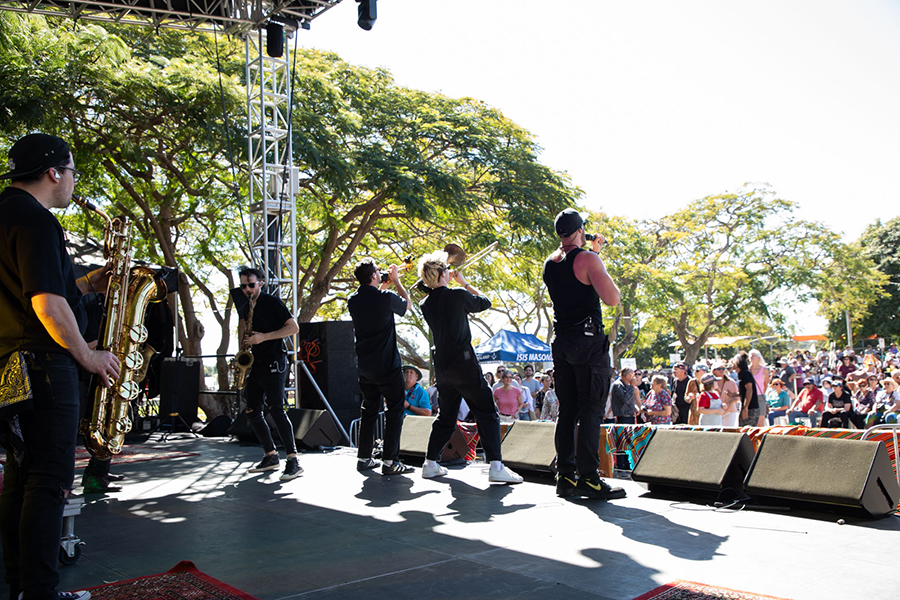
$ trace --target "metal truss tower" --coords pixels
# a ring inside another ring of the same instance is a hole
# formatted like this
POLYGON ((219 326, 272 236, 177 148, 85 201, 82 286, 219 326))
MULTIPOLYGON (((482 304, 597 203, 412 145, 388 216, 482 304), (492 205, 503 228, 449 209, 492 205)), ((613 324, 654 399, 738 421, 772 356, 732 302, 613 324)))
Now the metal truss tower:
MULTIPOLYGON (((289 44, 285 43, 283 56, 275 58, 266 54, 266 29, 260 29, 245 36, 248 128, 250 231, 251 252, 254 264, 261 267, 265 274, 268 292, 283 300, 292 314, 296 316, 298 309, 295 236, 296 228, 296 201, 298 170, 293 165, 290 119, 291 101, 291 77, 289 44)), ((298 402, 297 387, 299 374, 295 359, 288 361, 293 370, 293 384, 287 391, 295 406, 298 402)), ((296 358, 296 335, 290 338, 289 351, 296 358)), ((285 33, 288 38, 297 33, 285 26, 285 33)))

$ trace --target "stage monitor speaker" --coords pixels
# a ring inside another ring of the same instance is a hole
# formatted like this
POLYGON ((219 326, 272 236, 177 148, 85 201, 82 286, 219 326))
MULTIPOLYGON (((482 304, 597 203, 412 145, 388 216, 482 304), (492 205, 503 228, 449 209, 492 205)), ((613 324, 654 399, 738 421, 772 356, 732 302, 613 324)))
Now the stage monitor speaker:
POLYGON ((886 449, 883 442, 782 435, 766 435, 761 442, 745 483, 747 494, 797 501, 816 509, 816 504, 825 505, 817 508, 843 507, 855 513, 864 512, 872 516, 882 516, 893 512, 900 501, 900 489, 886 449))
MULTIPOLYGON (((400 442, 400 453, 401 457, 424 459, 426 454, 434 417, 425 416, 406 415, 404 419, 400 442)), ((465 436, 457 426, 450 439, 441 452, 440 462, 451 462, 465 460, 468 450, 468 446, 465 436)))
MULTIPOLYGON (((201 370, 202 364, 200 360, 175 358, 167 358, 163 360, 161 375, 160 388, 159 417, 165 422, 171 413, 178 413, 188 426, 198 421, 198 407, 201 370)), ((172 422, 177 424, 175 430, 185 430, 177 418, 172 422)))
POLYGON ((532 421, 516 421, 503 439, 502 446, 503 463, 515 469, 552 472, 556 453, 554 438, 556 424, 552 422, 532 421))
POLYGON ((710 492, 716 493, 731 489, 737 497, 743 497, 742 486, 754 457, 752 441, 743 433, 734 433, 695 431, 657 428, 631 473, 632 480, 649 484, 651 491, 710 492))
MULTIPOLYGON (((360 417, 361 393, 358 382, 358 374, 355 349, 353 324, 349 321, 333 321, 329 322, 300 323, 298 337, 298 358, 304 360, 314 379, 345 429, 349 432, 352 421, 360 417)), ((326 409, 308 376, 301 369, 299 375, 300 407, 306 409, 326 409)))
POLYGON ((296 440, 303 446, 310 449, 317 449, 323 447, 333 447, 339 445, 341 441, 341 434, 333 419, 327 411, 323 410, 301 409, 289 409, 288 416, 294 428, 296 440))

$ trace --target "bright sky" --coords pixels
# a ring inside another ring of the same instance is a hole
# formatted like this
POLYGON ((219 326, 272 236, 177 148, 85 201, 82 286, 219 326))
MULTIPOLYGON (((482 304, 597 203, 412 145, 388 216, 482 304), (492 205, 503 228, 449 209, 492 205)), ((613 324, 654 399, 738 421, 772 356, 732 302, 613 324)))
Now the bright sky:
MULTIPOLYGON (((848 241, 856 239, 868 224, 900 215, 900 3, 892 0, 763 0, 732 2, 694 0, 614 2, 602 0, 380 0, 376 26, 367 33, 356 26, 357 2, 345 0, 298 33, 300 45, 334 51, 350 63, 389 69, 401 86, 484 100, 533 133, 543 149, 542 162, 569 175, 585 193, 585 203, 593 209, 636 218, 660 217, 700 197, 736 190, 745 182, 768 182, 781 198, 798 202, 802 218, 823 222, 848 241)), ((824 330, 824 322, 797 315, 802 329, 824 330)))

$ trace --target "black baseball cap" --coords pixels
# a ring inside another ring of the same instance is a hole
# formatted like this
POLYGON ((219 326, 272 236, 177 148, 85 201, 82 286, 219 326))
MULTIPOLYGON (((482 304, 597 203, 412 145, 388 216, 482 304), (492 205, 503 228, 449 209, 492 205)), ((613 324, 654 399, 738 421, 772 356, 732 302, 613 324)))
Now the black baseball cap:
POLYGON ((567 208, 559 213, 555 219, 555 230, 559 237, 566 237, 574 233, 584 226, 585 220, 582 214, 571 208, 567 208))
POLYGON ((25 135, 15 143, 9 151, 8 165, 11 170, 0 177, 1 180, 33 175, 66 163, 71 153, 69 146, 64 140, 55 136, 39 133, 25 135))

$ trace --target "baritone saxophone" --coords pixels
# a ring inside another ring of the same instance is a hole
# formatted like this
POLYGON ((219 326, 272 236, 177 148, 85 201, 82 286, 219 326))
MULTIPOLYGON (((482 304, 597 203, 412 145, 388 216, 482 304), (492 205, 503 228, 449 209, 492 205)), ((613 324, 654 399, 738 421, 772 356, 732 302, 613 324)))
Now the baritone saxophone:
MULTIPOLYGON (((235 391, 239 392, 243 389, 247 375, 254 362, 254 357, 251 351, 245 347, 242 338, 240 341, 241 349, 232 360, 231 366, 234 373, 233 386, 235 391)), ((249 335, 252 330, 252 323, 253 319, 254 305, 251 300, 248 316, 244 324, 244 336, 249 335)), ((238 333, 240 337, 240 324, 239 322, 238 333)))
POLYGON ((149 303, 163 300, 167 292, 165 283, 152 269, 142 266, 132 266, 131 225, 125 217, 112 218, 92 204, 73 194, 72 200, 84 209, 100 215, 104 220, 104 256, 110 268, 110 280, 106 295, 105 311, 97 348, 115 354, 121 363, 119 376, 109 388, 96 384, 93 391, 93 406, 91 418, 82 422, 81 429, 86 449, 96 458, 106 460, 121 452, 125 435, 133 426, 128 415, 130 403, 138 396, 146 358, 142 350, 148 334, 143 322, 149 303))

